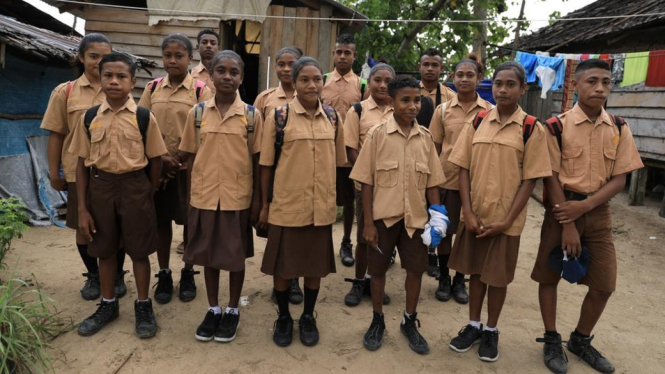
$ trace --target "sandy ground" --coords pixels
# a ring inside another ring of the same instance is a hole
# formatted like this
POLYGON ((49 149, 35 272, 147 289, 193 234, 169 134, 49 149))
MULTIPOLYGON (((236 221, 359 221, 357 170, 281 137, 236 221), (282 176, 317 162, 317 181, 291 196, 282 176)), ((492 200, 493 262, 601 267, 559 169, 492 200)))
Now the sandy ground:
MULTIPOLYGON (((401 288, 406 274, 396 265, 389 271, 387 289, 393 302, 385 308, 387 331, 382 348, 376 352, 366 351, 362 345, 362 337, 372 319, 369 299, 356 308, 345 307, 342 299, 350 287, 342 278, 353 276, 353 269, 338 265, 338 273, 330 275, 323 281, 317 308, 321 342, 314 348, 303 347, 295 334, 294 343, 286 349, 277 347, 271 340, 276 308, 270 301, 271 279, 259 271, 265 240, 255 240, 256 256, 247 261, 247 274, 243 293, 250 302, 241 308, 241 326, 236 340, 230 344, 202 343, 195 340, 194 332, 206 312, 205 289, 202 276, 198 276, 199 296, 191 303, 182 303, 176 298, 168 305, 154 305, 160 329, 156 337, 142 341, 134 335, 133 300, 136 296, 133 277, 127 276, 129 292, 121 301, 120 318, 93 337, 84 338, 71 331, 57 338, 50 350, 56 373, 254 373, 374 372, 379 373, 405 372, 494 373, 548 373, 542 362, 542 347, 534 339, 543 333, 537 299, 537 286, 529 277, 537 249, 543 208, 532 199, 529 203, 528 221, 521 242, 521 250, 515 280, 511 285, 500 322, 500 360, 491 364, 479 361, 474 350, 464 354, 456 354, 448 348, 449 341, 468 320, 468 308, 451 301, 442 304, 433 297, 438 282, 425 276, 418 310, 422 333, 430 343, 431 351, 427 356, 419 356, 410 350, 398 327, 406 296, 401 288)), ((657 216, 657 201, 648 201, 645 207, 628 207, 623 193, 612 201, 612 207, 619 266, 618 288, 595 331, 594 345, 614 361, 618 373, 662 373, 662 363, 665 359, 665 285, 665 220, 657 216)), ((94 311, 96 302, 82 300, 78 291, 83 283, 83 268, 74 245, 74 234, 71 230, 51 227, 30 229, 6 260, 10 267, 0 275, 3 279, 12 273, 25 279, 36 279, 65 317, 70 317, 77 323, 94 311)), ((562 283, 559 294, 559 330, 566 338, 576 323, 585 288, 562 283)), ((571 355, 569 373, 594 373, 592 369, 571 355)), ((182 236, 179 228, 173 243, 172 269, 180 269, 181 263, 174 249, 182 236)), ((226 304, 228 279, 222 276, 222 305, 226 304)), ((341 241, 341 227, 338 223, 334 228, 335 244, 341 241)), ((302 306, 292 306, 292 314, 298 317, 302 306)))

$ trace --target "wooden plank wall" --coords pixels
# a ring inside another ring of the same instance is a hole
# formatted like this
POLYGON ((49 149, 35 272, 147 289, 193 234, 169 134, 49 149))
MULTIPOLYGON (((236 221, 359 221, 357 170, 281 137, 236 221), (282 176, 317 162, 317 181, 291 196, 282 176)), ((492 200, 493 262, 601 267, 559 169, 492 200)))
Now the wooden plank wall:
MULTIPOLYGON (((269 70, 269 86, 274 87, 278 85, 278 81, 274 69, 275 62, 274 58, 277 51, 286 46, 296 46, 302 49, 305 55, 315 57, 321 64, 325 72, 331 71, 333 65, 332 56, 334 41, 337 35, 337 22, 325 20, 314 20, 300 21, 292 19, 285 19, 273 18, 266 19, 262 26, 261 35, 261 51, 259 75, 259 91, 265 90, 268 85, 268 68, 269 70), (271 56, 269 65, 267 56, 271 56)), ((298 17, 330 17, 332 13, 332 7, 322 4, 320 10, 316 10, 306 7, 288 7, 272 5, 267 13, 277 16, 298 17)))
MULTIPOLYGON (((97 32, 105 34, 112 41, 114 49, 124 51, 153 60, 157 63, 157 68, 152 69, 152 77, 142 70, 137 73, 137 83, 133 93, 134 97, 139 98, 146 84, 152 79, 166 75, 161 56, 161 44, 164 37, 173 33, 182 33, 191 39, 194 48, 196 45, 196 36, 201 29, 211 29, 219 31, 219 21, 213 20, 206 20, 194 22, 176 21, 171 21, 165 24, 161 23, 155 26, 148 26, 148 11, 116 9, 107 9, 95 7, 87 7, 84 11, 86 33, 97 32)), ((193 69, 198 63, 198 53, 194 51, 195 60, 190 64, 193 69)))
POLYGON ((561 107, 561 98, 559 94, 558 106, 553 103, 555 102, 554 98, 556 94, 548 91, 546 100, 541 99, 541 88, 537 85, 529 85, 525 93, 520 100, 519 104, 522 108, 525 111, 529 114, 535 116, 542 121, 544 121, 552 116, 552 113, 557 113, 561 107))

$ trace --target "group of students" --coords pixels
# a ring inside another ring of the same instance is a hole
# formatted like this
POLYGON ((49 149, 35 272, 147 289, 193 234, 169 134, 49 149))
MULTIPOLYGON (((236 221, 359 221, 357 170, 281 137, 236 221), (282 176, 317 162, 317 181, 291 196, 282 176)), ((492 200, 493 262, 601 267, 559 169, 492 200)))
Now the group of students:
POLYGON ((236 337, 246 258, 254 256, 253 227, 268 239, 260 271, 273 277, 273 297, 279 309, 272 340, 281 347, 292 344, 294 321, 288 304, 305 302, 299 321, 299 338, 306 347, 316 345, 320 337, 314 312, 322 278, 336 271, 332 229, 338 205, 344 207, 344 233, 340 254, 343 265, 356 267, 351 290, 343 300, 350 306, 358 305, 366 295, 371 297, 373 314, 362 344, 371 352, 381 347, 386 326, 382 309, 391 300, 385 293, 386 274, 396 247, 405 276, 406 307, 399 327, 413 352, 428 354, 429 345, 418 329, 417 307, 424 272, 438 275, 437 300, 469 303, 469 321, 449 343, 451 350, 464 353, 480 342, 477 356, 486 362, 498 360, 498 320, 515 271, 528 200, 537 180, 542 178, 548 194, 538 256, 531 276, 539 285, 539 299, 544 325, 544 362, 551 371, 565 374, 568 363, 556 325, 557 285, 562 276, 549 267, 550 252, 564 250, 572 258, 586 251, 590 259, 587 275, 579 282, 589 287, 578 321, 566 348, 602 373, 614 372, 612 364, 591 345, 591 334, 616 284, 616 263, 608 201, 624 188, 627 173, 642 167, 629 126, 603 109, 611 87, 610 67, 601 60, 582 61, 574 74, 579 101, 573 109, 547 121, 545 126, 517 105, 527 86, 523 66, 510 61, 495 68, 492 86, 495 107, 475 93, 485 70, 473 55, 456 63, 452 75, 456 93, 438 82, 444 59, 434 48, 425 52, 419 62, 422 80, 396 74, 392 67, 381 62, 373 67, 366 82, 350 70, 357 53, 352 35, 339 35, 333 53, 334 71, 325 73, 317 61, 291 46, 276 52, 275 69, 280 85, 260 93, 253 106, 243 102, 238 92, 245 71, 241 57, 231 50, 219 51, 219 35, 206 29, 197 36, 201 62, 190 74, 193 46, 182 34, 170 35, 161 43, 166 76, 148 83, 137 107, 131 95, 137 69, 130 56, 112 51, 110 41, 100 33, 85 36, 78 51, 82 77, 54 89, 42 126, 51 132, 48 151, 52 187, 69 191, 67 225, 77 230, 76 243, 88 273, 82 296, 88 300, 103 296, 97 311, 81 323, 77 332, 88 337, 118 317, 118 299, 125 294, 123 262, 126 252, 132 259, 138 296, 135 302, 136 332, 142 338, 154 336, 158 327, 149 294, 151 253, 157 252, 160 269, 154 297, 158 303, 168 303, 174 290, 169 260, 173 221, 185 225, 185 247, 179 297, 186 302, 196 297, 193 265, 203 266, 209 308, 195 334, 197 340, 228 342, 236 337), (448 214, 441 244, 424 239, 440 214, 448 214), (229 271, 229 300, 225 311, 219 305, 219 270, 229 271), (415 120, 425 99, 437 104, 430 123, 420 124, 415 120), (354 215, 357 222, 357 246, 353 258, 351 237, 354 215), (486 324, 480 322, 485 295, 489 306, 486 324), (464 274, 471 276, 467 295, 464 274), (304 278, 304 293, 300 289, 299 278, 304 278))

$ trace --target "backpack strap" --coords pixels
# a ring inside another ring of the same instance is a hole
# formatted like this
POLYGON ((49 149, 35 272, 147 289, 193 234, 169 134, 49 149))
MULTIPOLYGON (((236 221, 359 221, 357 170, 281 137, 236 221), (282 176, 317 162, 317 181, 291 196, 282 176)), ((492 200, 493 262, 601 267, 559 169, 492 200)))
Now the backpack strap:
POLYGON ((622 117, 611 114, 609 115, 617 128, 619 132, 619 135, 621 135, 623 125, 626 125, 626 121, 622 117))
POLYGON ((437 83, 436 94, 435 103, 435 107, 441 104, 441 83, 437 83))
POLYGON ((151 95, 153 94, 156 89, 158 85, 160 85, 164 78, 165 77, 159 77, 148 83, 150 87, 150 91, 151 95))
POLYGON ((330 75, 330 73, 326 73, 324 74, 323 75, 323 84, 325 87, 326 82, 330 75))
POLYGON ((250 164, 252 161, 253 151, 252 147, 254 143, 255 119, 255 114, 256 110, 254 106, 246 104, 245 109, 245 117, 247 121, 247 141, 249 154, 250 164))
POLYGON ((196 97, 197 101, 199 101, 204 89, 205 89, 206 83, 199 80, 195 80, 195 85, 196 89, 195 94, 196 92, 196 97))
POLYGON ((482 122, 489 113, 492 110, 484 110, 478 113, 477 113, 472 122, 472 123, 474 130, 478 130, 477 129, 482 122))
POLYGON ((353 104, 353 107, 358 116, 359 120, 361 117, 363 108, 360 102, 357 102, 353 104))
POLYGON ((205 106, 205 102, 199 102, 201 103, 197 103, 194 107, 194 122, 196 134, 196 141, 197 151, 200 145, 200 138, 202 119, 205 106))
POLYGON ((67 81, 66 94, 66 101, 68 101, 69 97, 73 87, 73 81, 69 81, 68 83, 67 81))
POLYGON ((336 140, 338 125, 338 115, 335 109, 327 104, 321 103, 323 109, 326 115, 326 116, 332 125, 335 131, 335 138, 336 140))
POLYGON ((97 115, 99 109, 101 105, 97 105, 90 108, 85 112, 84 117, 84 126, 89 139, 90 139, 91 136, 90 131, 90 127, 92 122, 97 115))
POLYGON ((150 116, 151 112, 150 109, 144 107, 138 106, 136 112, 136 116, 138 127, 142 137, 145 152, 146 140, 146 135, 147 131, 150 121, 150 116))
POLYGON ((526 144, 532 133, 538 120, 535 116, 528 115, 524 118, 523 125, 523 140, 524 144, 526 144))
POLYGON ((443 126, 445 124, 444 119, 445 121, 445 110, 446 112, 448 102, 444 102, 446 103, 441 104, 441 122, 443 126))
POLYGON ((554 116, 545 121, 546 126, 552 135, 556 137, 559 148, 559 150, 562 150, 562 136, 563 124, 558 116, 554 116))
POLYGON ((275 151, 273 167, 273 171, 270 182, 268 192, 268 202, 272 202, 273 198, 273 190, 276 170, 281 153, 281 148, 284 143, 284 129, 288 121, 289 109, 289 105, 288 103, 275 108, 275 129, 276 133, 275 140, 275 151))
POLYGON ((368 83, 366 79, 362 78, 360 78, 360 88, 359 86, 361 96, 360 100, 361 102, 364 98, 364 95, 366 91, 368 83))

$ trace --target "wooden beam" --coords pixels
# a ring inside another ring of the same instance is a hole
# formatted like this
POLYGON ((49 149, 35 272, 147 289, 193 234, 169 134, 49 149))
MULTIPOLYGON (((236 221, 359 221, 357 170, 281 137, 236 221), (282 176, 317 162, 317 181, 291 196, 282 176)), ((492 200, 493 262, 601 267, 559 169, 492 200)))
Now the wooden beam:
MULTIPOLYGON (((308 25, 308 20, 299 20, 295 22, 295 37, 294 41, 291 45, 299 47, 304 51, 306 46, 307 39, 308 25)), ((309 13, 309 9, 305 7, 298 7, 296 13, 296 17, 308 17, 309 13)))
MULTIPOLYGON (((332 47, 330 43, 332 31, 332 22, 324 19, 319 21, 319 27, 318 52, 317 59, 325 72, 331 71, 331 66, 330 60, 332 57, 332 47)), ((321 6, 320 13, 320 18, 329 18, 332 14, 332 8, 329 6, 321 6)))
MULTIPOLYGON (((319 43, 318 45, 319 40, 318 36, 319 32, 319 20, 308 20, 307 22, 308 28, 306 45, 304 49, 304 54, 313 57, 318 58, 319 54, 319 43)), ((309 15, 314 18, 319 17, 319 11, 314 11, 310 10, 309 15)))
POLYGON ((293 46, 295 42, 295 32, 296 22, 294 18, 296 15, 296 8, 292 7, 284 7, 284 16, 289 18, 283 19, 282 30, 282 34, 281 45, 276 48, 278 50, 284 47, 289 46, 293 46))
POLYGON ((628 204, 631 206, 640 206, 644 205, 644 198, 646 190, 646 186, 648 170, 648 166, 640 169, 636 170, 631 173, 631 177, 629 193, 629 197, 628 204))
POLYGON ((273 66, 268 66, 268 58, 271 54, 272 47, 270 43, 272 19, 266 18, 263 23, 261 28, 260 43, 259 70, 259 82, 258 80, 259 87, 258 91, 261 92, 267 88, 267 76, 268 70, 274 66, 274 61, 271 60, 269 64, 273 66))
MULTIPOLYGON (((271 51, 270 55, 271 59, 270 65, 274 66, 274 60, 276 52, 281 48, 282 37, 283 27, 283 23, 284 19, 278 18, 273 18, 272 20, 270 40, 271 51)), ((270 6, 272 16, 284 16, 284 6, 270 6)), ((278 81, 277 76, 275 71, 271 66, 270 73, 270 87, 275 87, 278 85, 278 81)))

